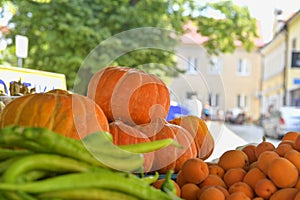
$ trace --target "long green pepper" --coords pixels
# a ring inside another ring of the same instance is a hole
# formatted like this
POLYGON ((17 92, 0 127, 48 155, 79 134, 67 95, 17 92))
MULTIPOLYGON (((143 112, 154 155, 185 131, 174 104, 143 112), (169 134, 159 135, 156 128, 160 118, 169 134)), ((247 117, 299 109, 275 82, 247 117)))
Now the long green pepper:
POLYGON ((165 193, 153 187, 142 181, 141 180, 138 184, 136 180, 132 180, 129 178, 124 177, 106 169, 101 170, 103 171, 93 172, 79 173, 63 175, 38 181, 19 184, 4 183, 0 183, 0 190, 15 191, 21 191, 26 192, 30 194, 36 194, 54 191, 74 189, 93 188, 97 188, 118 191, 141 199, 166 200, 172 200, 172 197, 165 193))

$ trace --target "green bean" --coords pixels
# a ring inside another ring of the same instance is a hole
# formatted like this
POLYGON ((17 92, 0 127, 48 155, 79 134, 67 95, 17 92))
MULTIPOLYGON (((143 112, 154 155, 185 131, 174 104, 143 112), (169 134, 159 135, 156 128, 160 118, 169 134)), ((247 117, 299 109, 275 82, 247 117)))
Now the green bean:
POLYGON ((105 199, 114 200, 138 200, 138 198, 124 193, 112 190, 93 188, 78 188, 76 189, 61 190, 59 191, 47 192, 37 195, 38 199, 42 200, 46 198, 46 199, 53 198, 60 198, 66 200, 87 200, 85 199, 92 200, 101 200, 105 199))
POLYGON ((33 194, 62 190, 85 188, 97 188, 117 191, 128 194, 140 199, 158 199, 162 200, 173 199, 169 195, 153 187, 142 181, 138 183, 135 179, 133 180, 130 178, 126 178, 106 169, 102 169, 101 171, 94 172, 76 173, 63 175, 42 180, 33 182, 29 182, 20 184, 6 183, 0 183, 0 190, 13 191, 20 191, 27 192, 33 194))

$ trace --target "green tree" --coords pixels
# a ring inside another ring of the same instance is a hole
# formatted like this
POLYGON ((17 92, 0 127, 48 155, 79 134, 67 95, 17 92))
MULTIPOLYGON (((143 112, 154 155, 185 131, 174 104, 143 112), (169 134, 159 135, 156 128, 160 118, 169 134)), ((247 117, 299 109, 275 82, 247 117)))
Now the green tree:
POLYGON ((114 0, 110 1, 102 0, 53 0, 42 4, 35 1, 25 1, 11 0, 18 10, 11 20, 13 28, 9 37, 13 37, 17 34, 26 35, 29 39, 29 57, 24 61, 24 66, 37 69, 62 73, 66 74, 68 88, 71 89, 76 83, 74 82, 79 70, 81 70, 79 74, 88 74, 77 80, 83 81, 96 70, 92 66, 98 64, 101 68, 101 63, 108 63, 125 66, 142 68, 147 71, 162 76, 174 76, 178 70, 169 70, 177 65, 173 55, 177 40, 164 30, 173 30, 180 35, 183 31, 182 27, 189 19, 199 26, 199 33, 210 38, 204 45, 209 53, 216 54, 222 52, 232 52, 236 48, 234 41, 239 40, 246 49, 250 50, 254 47, 253 40, 257 35, 255 19, 251 18, 247 8, 241 8, 235 5, 230 1, 211 4, 199 5, 195 1, 177 0, 114 0), (151 39, 147 34, 135 35, 128 31, 129 39, 123 40, 115 36, 126 31, 136 29, 141 27, 157 27, 163 29, 158 33, 153 32, 151 39), (147 45, 151 46, 151 42, 155 42, 166 47, 169 51, 154 48, 140 49, 134 49, 135 43, 131 40, 148 41, 147 45), (216 9, 225 17, 221 20, 204 15, 207 9, 216 9), (99 43, 106 41, 111 38, 117 38, 113 42, 102 45, 100 49, 95 49, 99 43), (121 55, 113 60, 109 60, 118 50, 121 55), (84 63, 88 55, 92 62, 84 63), (96 50, 97 54, 89 54, 92 50, 96 50), (127 52, 128 47, 135 50, 127 52))

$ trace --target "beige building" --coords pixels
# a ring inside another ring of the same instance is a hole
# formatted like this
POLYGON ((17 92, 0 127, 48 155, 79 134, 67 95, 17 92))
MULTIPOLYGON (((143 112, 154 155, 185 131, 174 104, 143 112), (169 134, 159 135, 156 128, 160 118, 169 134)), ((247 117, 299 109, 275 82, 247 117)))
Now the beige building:
POLYGON ((299 11, 288 18, 288 19, 275 24, 276 25, 273 39, 259 50, 263 56, 263 66, 262 89, 262 111, 266 113, 268 106, 273 105, 277 109, 282 106, 300 106, 300 11, 299 11))
MULTIPOLYGON (((261 78, 261 66, 262 62, 260 53, 257 51, 247 52, 242 48, 238 46, 235 52, 231 54, 223 54, 216 56, 209 56, 206 52, 202 45, 206 40, 208 38, 202 37, 196 33, 196 29, 190 26, 188 31, 182 38, 182 43, 177 47, 178 68, 187 72, 174 79, 170 82, 169 87, 172 95, 172 99, 182 104, 184 104, 194 93, 201 100, 204 106, 207 102, 210 105, 212 116, 216 117, 219 110, 223 111, 225 114, 227 111, 240 112, 245 112, 250 118, 257 119, 260 115, 260 92, 261 86, 260 82, 261 78)), ((257 45, 262 45, 261 41, 258 41, 257 45)))

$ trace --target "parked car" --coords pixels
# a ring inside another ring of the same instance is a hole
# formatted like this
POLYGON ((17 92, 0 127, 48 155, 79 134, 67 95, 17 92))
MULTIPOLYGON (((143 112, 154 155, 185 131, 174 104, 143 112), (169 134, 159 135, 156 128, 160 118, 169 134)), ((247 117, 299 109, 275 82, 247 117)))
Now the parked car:
POLYGON ((286 133, 290 131, 300 132, 300 107, 282 107, 277 111, 273 111, 269 116, 265 116, 262 120, 262 126, 264 133, 265 137, 279 138, 279 139, 283 137, 285 133, 286 133))

